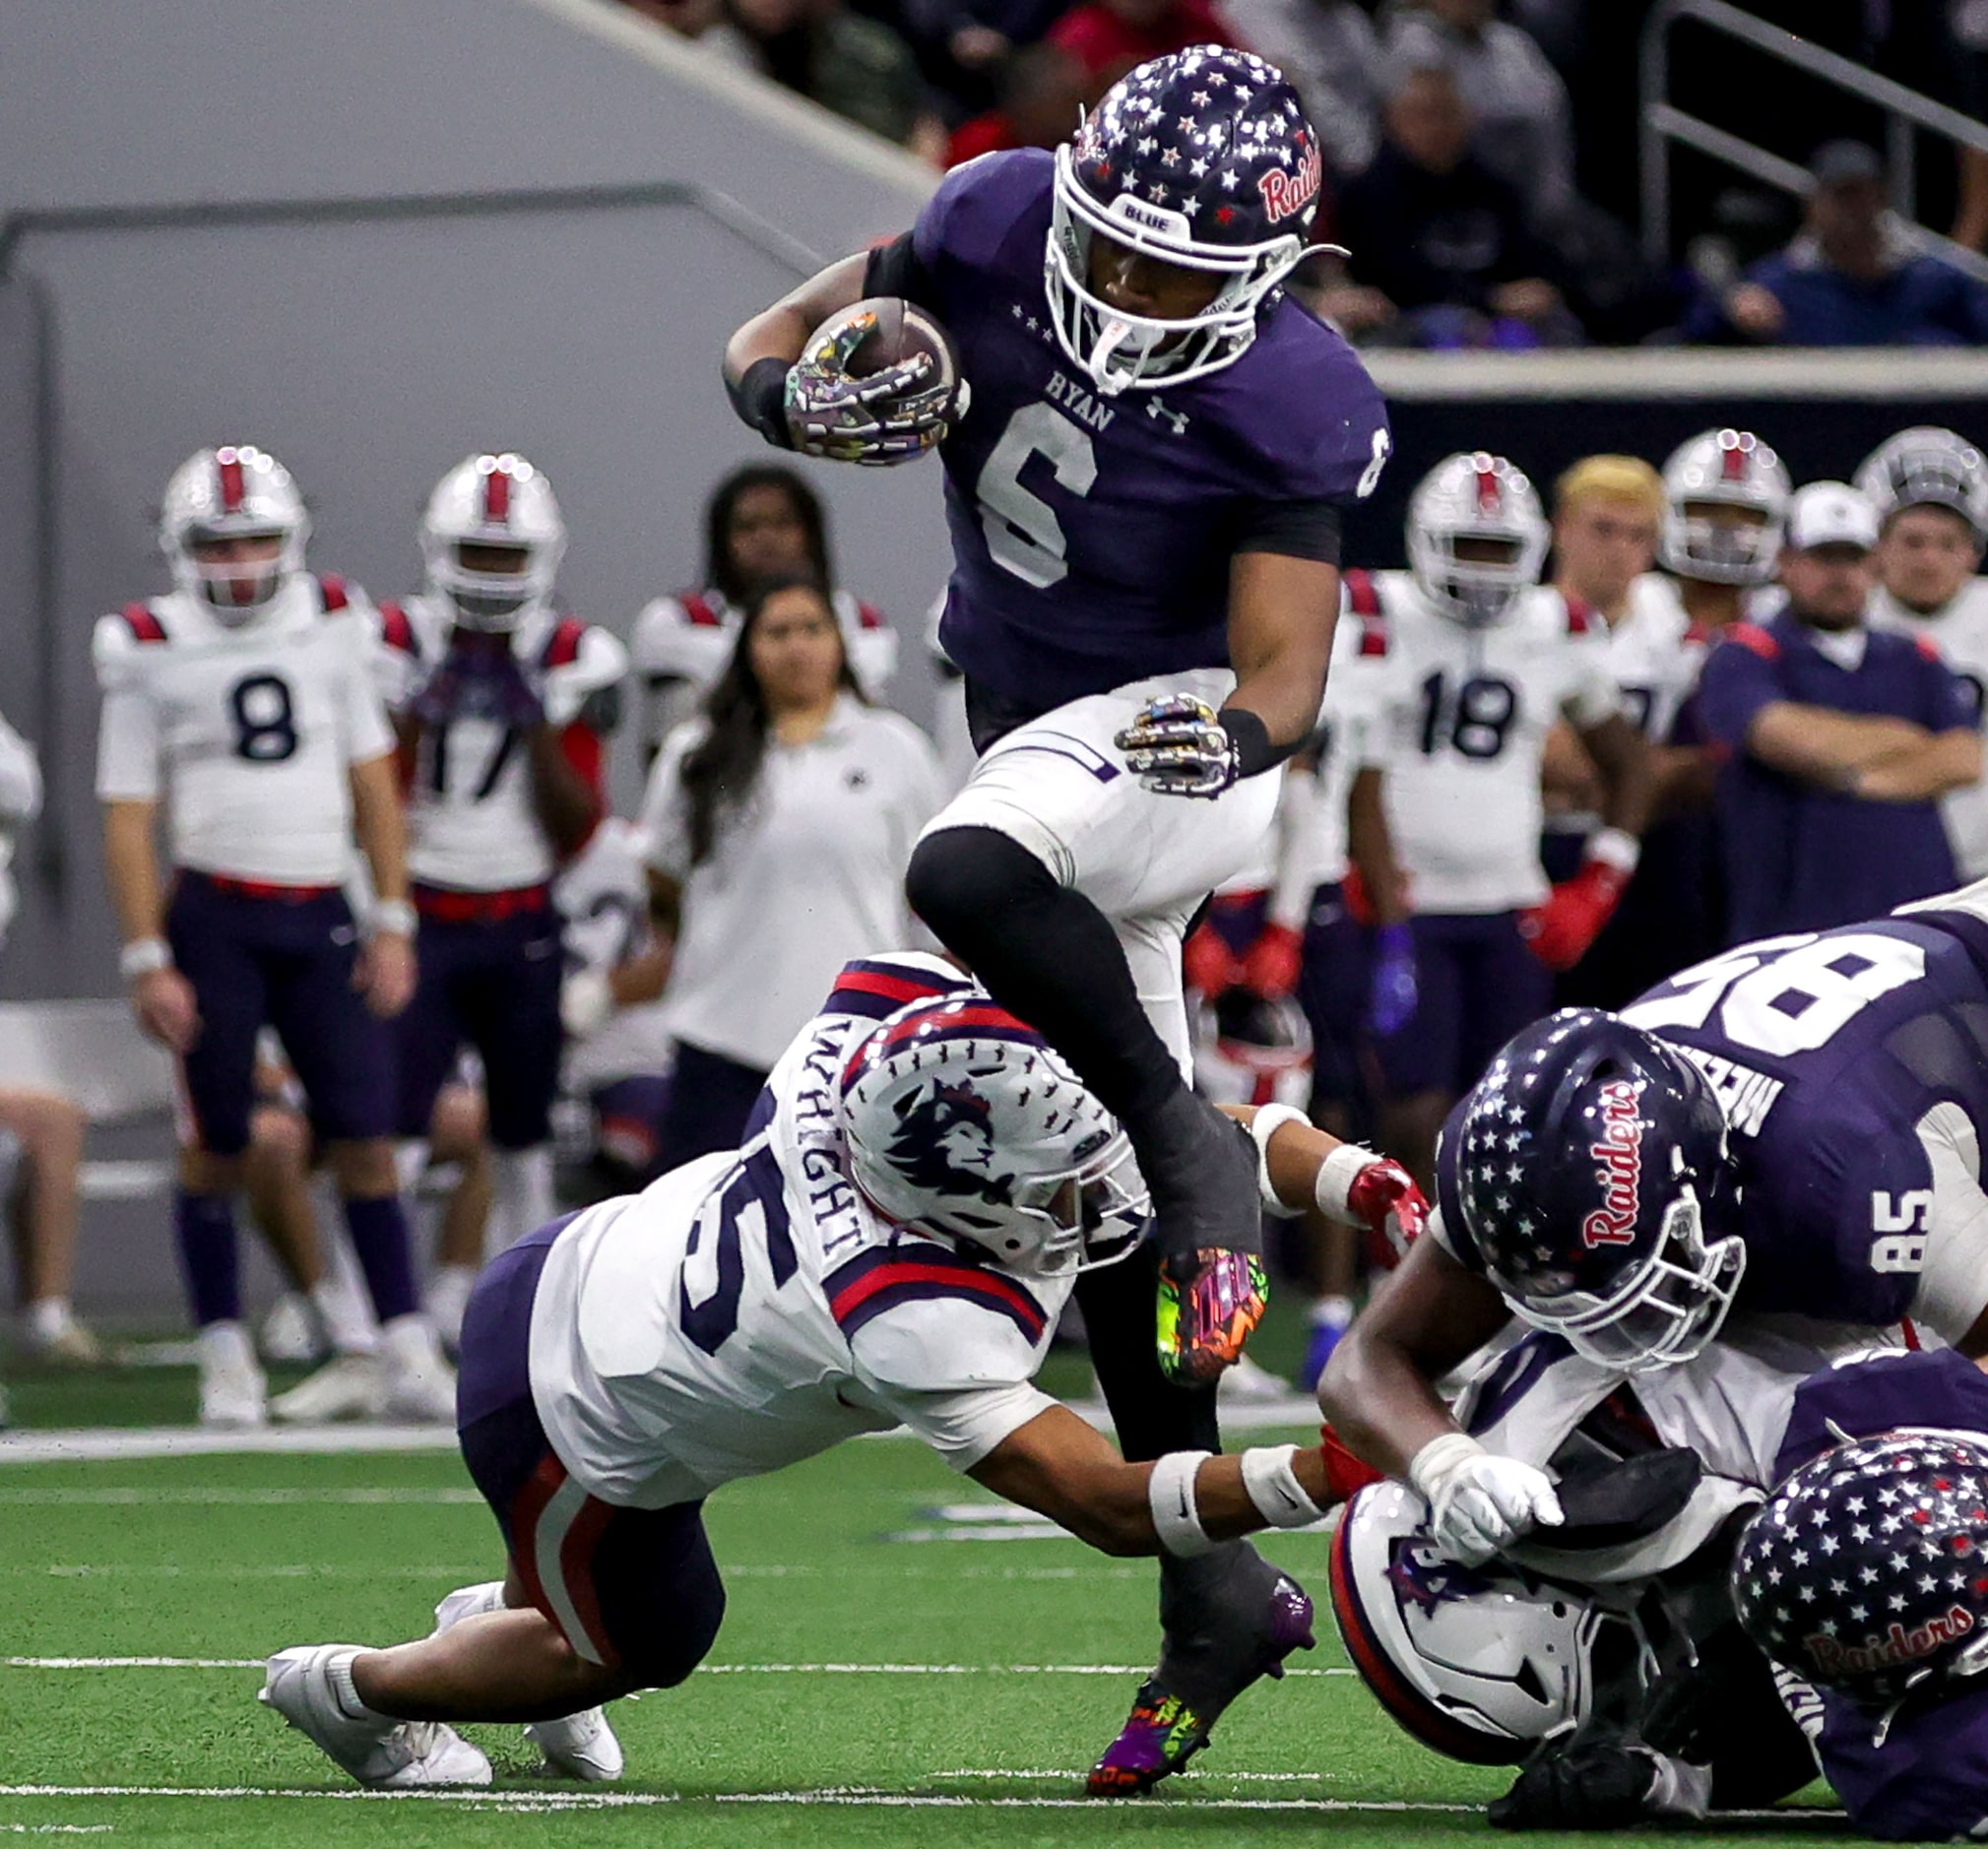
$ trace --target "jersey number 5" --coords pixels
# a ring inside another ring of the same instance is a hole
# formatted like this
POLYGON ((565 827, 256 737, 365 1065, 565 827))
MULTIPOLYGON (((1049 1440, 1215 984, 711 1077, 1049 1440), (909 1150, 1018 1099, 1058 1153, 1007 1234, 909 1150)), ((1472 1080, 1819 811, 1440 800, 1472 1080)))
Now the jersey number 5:
POLYGON ((1019 408, 985 462, 976 486, 982 526, 992 557, 1003 568, 1032 586, 1046 589, 1067 576, 1066 538, 1052 506, 1021 483, 1021 472, 1032 456, 1040 455, 1049 463, 1058 483, 1077 498, 1086 495, 1096 480, 1097 465, 1091 435, 1045 401, 1019 408))
POLYGON ((234 685, 226 698, 235 729, 234 755, 253 763, 283 762, 295 754, 299 740, 295 730, 293 696, 287 681, 272 672, 246 676, 234 685))

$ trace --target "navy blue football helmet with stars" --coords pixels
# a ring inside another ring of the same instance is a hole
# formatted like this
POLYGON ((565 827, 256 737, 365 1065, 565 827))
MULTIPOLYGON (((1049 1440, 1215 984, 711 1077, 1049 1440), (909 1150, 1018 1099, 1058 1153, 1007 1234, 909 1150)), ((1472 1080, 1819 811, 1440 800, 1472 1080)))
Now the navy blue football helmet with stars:
POLYGON ((1105 392, 1186 383, 1232 363, 1255 338, 1259 313, 1306 251, 1322 176, 1320 148, 1293 88, 1272 65, 1247 52, 1206 44, 1150 60, 1115 84, 1056 159, 1053 223, 1045 261, 1053 327, 1065 353, 1105 392), (1220 287, 1205 310, 1185 319, 1126 316, 1109 305, 1089 287, 1090 242, 1098 234, 1166 263, 1219 277, 1220 287))
POLYGON ((1881 1712, 1914 1693, 1938 1694, 1942 1685, 1988 1669, 1988 1438, 1977 1433, 1904 1428, 1837 1445, 1804 1465, 1772 1494, 1745 1531, 1733 1567, 1734 1594, 1742 1626, 1764 1653, 1804 1679, 1881 1712))
POLYGON ((1443 1238, 1459 1259, 1498 1286, 1518 1318, 1564 1337, 1576 1352, 1604 1366, 1632 1373, 1690 1360, 1717 1333, 1745 1272, 1746 1246, 1728 1228, 1738 1217, 1724 1120, 1711 1089, 1690 1061, 1650 1034, 1602 1011, 1569 1008, 1538 1022, 1508 1043, 1451 1115, 1439 1148, 1437 1168, 1443 1238))

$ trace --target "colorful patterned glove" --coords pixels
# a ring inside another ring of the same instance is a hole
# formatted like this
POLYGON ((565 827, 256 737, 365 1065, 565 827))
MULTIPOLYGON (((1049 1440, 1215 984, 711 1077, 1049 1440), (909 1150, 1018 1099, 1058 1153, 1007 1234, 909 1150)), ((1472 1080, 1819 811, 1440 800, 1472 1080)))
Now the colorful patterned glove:
POLYGON ((1208 798, 1218 797, 1241 778, 1241 751, 1237 740, 1221 723, 1214 709, 1193 695, 1161 695, 1145 704, 1131 726, 1117 733, 1115 742, 1125 755, 1126 766, 1154 793, 1208 798))
POLYGON ((1169 1379, 1182 1384, 1209 1383, 1240 1359, 1250 1335, 1262 1320, 1269 1293, 1268 1277, 1260 1257, 1206 1247, 1197 1253, 1198 1267, 1185 1280, 1176 1279, 1168 1265, 1161 1267, 1158 1306, 1158 1347, 1161 1370, 1169 1379))
MULTIPOLYGON (((824 458, 872 466, 887 466, 910 460, 943 440, 954 398, 942 384, 927 385, 934 366, 930 354, 918 353, 898 364, 858 379, 848 372, 848 363, 877 324, 872 313, 850 320, 837 334, 807 351, 788 370, 785 388, 785 415, 797 451, 824 458)), ((965 411, 964 386, 960 388, 959 411, 965 411)))

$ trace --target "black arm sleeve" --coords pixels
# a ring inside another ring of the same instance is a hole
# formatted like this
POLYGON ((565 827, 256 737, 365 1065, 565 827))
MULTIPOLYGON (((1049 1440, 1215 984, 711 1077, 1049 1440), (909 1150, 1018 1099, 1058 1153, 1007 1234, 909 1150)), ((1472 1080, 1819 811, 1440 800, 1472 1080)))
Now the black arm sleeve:
POLYGON ((930 276, 915 252, 913 232, 906 231, 888 243, 875 247, 868 255, 865 277, 865 297, 897 297, 910 300, 936 313, 930 276))
POLYGON ((1340 561, 1341 525, 1338 510, 1330 501, 1303 501, 1262 502, 1245 515, 1234 548, 1235 552, 1264 552, 1296 557, 1336 566, 1340 561))

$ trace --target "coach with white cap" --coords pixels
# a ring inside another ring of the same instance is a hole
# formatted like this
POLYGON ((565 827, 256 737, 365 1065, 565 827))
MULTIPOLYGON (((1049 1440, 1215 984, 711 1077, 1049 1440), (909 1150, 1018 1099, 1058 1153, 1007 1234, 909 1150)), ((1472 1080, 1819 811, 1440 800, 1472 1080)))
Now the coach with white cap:
POLYGON ((1937 798, 1981 777, 1981 745, 1967 693, 1928 641, 1868 628, 1880 522, 1871 500, 1843 482, 1819 480, 1800 489, 1790 501, 1779 570, 1787 605, 1765 625, 1740 624, 1708 658, 1699 697, 1707 732, 1731 754, 1720 775, 1718 799, 1728 882, 1728 943, 1857 922, 1958 883, 1937 798))

